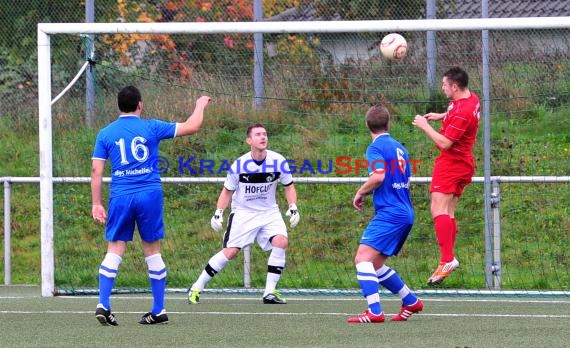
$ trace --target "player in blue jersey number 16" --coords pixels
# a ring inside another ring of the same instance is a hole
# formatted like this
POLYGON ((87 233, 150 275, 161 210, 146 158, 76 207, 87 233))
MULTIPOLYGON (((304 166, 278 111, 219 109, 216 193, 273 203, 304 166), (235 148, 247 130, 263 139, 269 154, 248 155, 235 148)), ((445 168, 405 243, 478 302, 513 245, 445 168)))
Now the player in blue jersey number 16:
POLYGON ((117 326, 118 322, 111 310, 110 297, 122 258, 125 252, 127 243, 133 240, 134 229, 136 224, 140 235, 153 297, 152 309, 141 318, 140 324, 163 324, 169 322, 164 303, 167 269, 160 252, 160 241, 164 236, 163 209, 163 195, 159 171, 152 169, 158 158, 160 140, 195 134, 203 124, 204 110, 210 101, 210 97, 202 95, 196 102, 195 109, 185 122, 177 123, 158 120, 141 118, 143 103, 140 92, 135 86, 127 86, 118 93, 118 105, 120 114, 116 120, 100 130, 96 139, 92 159, 91 180, 92 202, 92 216, 95 221, 106 225, 105 238, 108 242, 107 252, 99 268, 99 303, 96 309, 96 318, 103 325, 117 326), (105 164, 108 159, 111 164, 111 180, 108 213, 103 205, 102 194, 102 184, 105 164))

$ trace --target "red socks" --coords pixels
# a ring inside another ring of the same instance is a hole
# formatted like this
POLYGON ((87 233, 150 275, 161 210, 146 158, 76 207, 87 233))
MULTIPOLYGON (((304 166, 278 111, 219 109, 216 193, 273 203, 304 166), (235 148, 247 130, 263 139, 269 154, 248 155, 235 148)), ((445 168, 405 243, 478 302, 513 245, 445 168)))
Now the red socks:
POLYGON ((457 230, 457 226, 455 218, 450 218, 452 223, 453 228, 452 239, 452 250, 454 250, 454 248, 456 240, 457 230))
POLYGON ((434 218, 434 226, 437 240, 440 248, 441 256, 440 262, 450 262, 454 259, 453 250, 455 240, 456 230, 455 219, 451 219, 448 214, 442 214, 444 215, 439 215, 434 218))

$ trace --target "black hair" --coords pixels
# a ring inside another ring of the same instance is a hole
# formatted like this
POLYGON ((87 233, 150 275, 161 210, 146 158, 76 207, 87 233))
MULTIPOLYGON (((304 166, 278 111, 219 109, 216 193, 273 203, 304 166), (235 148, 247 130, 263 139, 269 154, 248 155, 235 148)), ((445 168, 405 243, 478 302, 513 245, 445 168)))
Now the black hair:
POLYGON ((444 77, 445 77, 449 80, 457 84, 457 85, 460 89, 464 89, 468 87, 469 78, 467 72, 461 68, 459 67, 452 67, 447 71, 445 72, 444 77))
POLYGON ((127 86, 122 89, 118 94, 118 107, 121 112, 133 112, 137 110, 138 104, 141 100, 141 93, 136 87, 132 86, 127 86))

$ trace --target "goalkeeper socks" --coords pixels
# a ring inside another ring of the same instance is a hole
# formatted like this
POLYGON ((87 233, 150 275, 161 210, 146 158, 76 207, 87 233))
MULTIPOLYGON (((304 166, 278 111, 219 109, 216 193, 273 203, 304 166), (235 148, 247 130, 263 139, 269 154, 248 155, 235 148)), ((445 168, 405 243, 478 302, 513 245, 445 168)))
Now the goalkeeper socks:
POLYGON ((196 282, 191 286, 191 290, 202 291, 207 283, 218 273, 222 270, 229 261, 223 253, 223 251, 221 251, 216 254, 212 256, 205 268, 200 275, 196 282))
POLYGON ((444 262, 447 263, 452 261, 454 257, 453 252, 453 225, 449 214, 443 214, 435 217, 434 220, 434 226, 437 240, 440 248, 441 256, 440 262, 444 262))
POLYGON ((286 250, 282 248, 273 247, 270 255, 268 261, 268 271, 266 279, 266 285, 263 297, 274 291, 278 282, 280 278, 285 265, 286 259, 286 250))
POLYGON ((117 276, 119 266, 122 261, 121 256, 113 253, 107 253, 99 268, 99 302, 106 310, 110 310, 110 298, 116 276, 117 276))
POLYGON ((376 273, 380 284, 392 293, 399 295, 402 300, 403 305, 406 306, 413 305, 417 301, 417 297, 410 290, 401 279, 396 271, 385 265, 383 265, 380 269, 376 270, 376 273))
POLYGON ((155 315, 159 314, 165 308, 164 303, 166 284, 167 270, 166 266, 162 258, 160 253, 145 257, 148 268, 150 282, 153 298, 153 305, 151 313, 155 315))
POLYGON ((372 314, 379 315, 382 313, 382 309, 379 296, 378 287, 379 282, 372 262, 361 262, 356 265, 357 275, 357 279, 361 288, 363 296, 366 298, 368 305, 369 310, 372 314))

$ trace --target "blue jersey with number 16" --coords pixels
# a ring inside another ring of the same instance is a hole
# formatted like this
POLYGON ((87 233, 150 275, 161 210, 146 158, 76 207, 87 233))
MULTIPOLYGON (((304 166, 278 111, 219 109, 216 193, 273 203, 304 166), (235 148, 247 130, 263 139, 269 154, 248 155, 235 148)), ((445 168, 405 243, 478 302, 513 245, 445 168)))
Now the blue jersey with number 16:
POLYGON ((118 196, 138 192, 145 190, 160 189, 161 185, 160 176, 157 166, 160 140, 174 138, 176 133, 176 123, 157 120, 142 119, 134 115, 121 115, 118 119, 101 130, 97 136, 92 159, 106 160, 111 159, 111 174, 110 197, 118 196))

